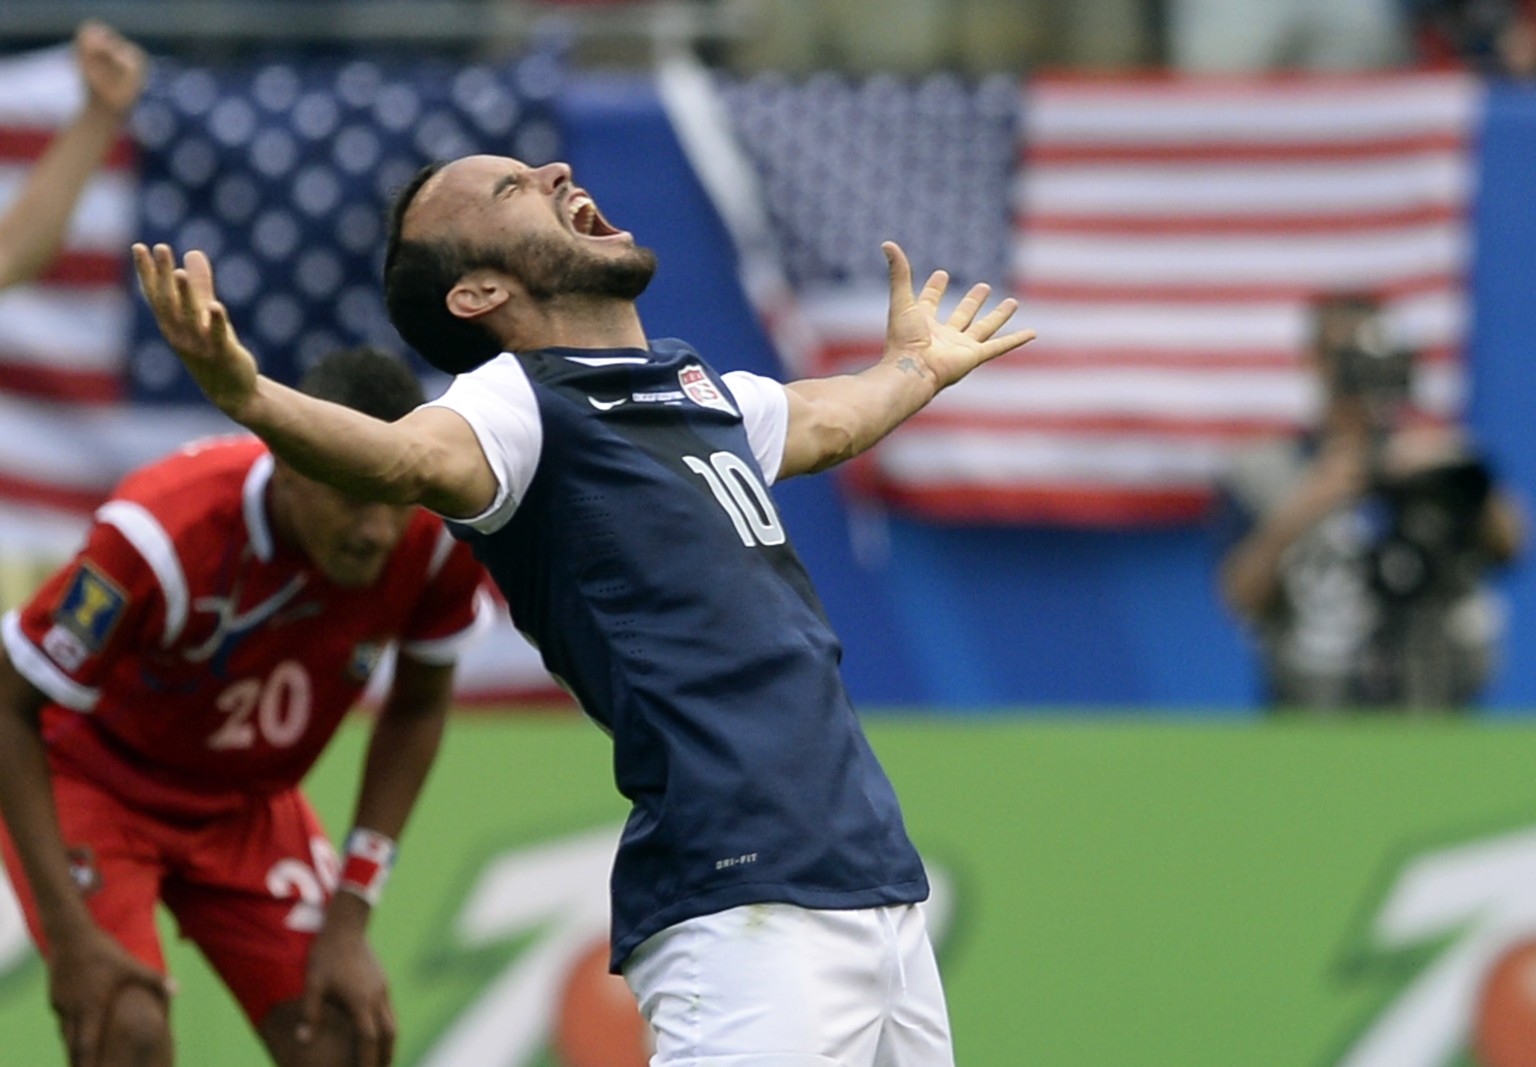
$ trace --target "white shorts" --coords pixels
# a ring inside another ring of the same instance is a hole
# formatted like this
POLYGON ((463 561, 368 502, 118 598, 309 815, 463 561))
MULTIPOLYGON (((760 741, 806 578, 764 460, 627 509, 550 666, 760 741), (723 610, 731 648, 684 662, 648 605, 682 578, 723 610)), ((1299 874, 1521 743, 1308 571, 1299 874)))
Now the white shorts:
POLYGON ((625 976, 656 1039, 651 1067, 923 1067, 952 1067, 954 1062, 946 1007, 939 975, 920 906, 906 905, 854 910, 812 910, 784 904, 753 904, 681 922, 645 940, 625 964, 625 976))

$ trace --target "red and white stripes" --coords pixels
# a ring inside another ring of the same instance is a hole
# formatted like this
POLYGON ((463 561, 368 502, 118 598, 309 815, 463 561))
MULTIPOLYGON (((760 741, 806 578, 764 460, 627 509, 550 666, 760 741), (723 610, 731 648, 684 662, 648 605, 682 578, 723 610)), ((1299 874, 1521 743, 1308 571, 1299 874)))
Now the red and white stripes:
MULTIPOLYGON (((1421 352, 1418 401, 1430 416, 1453 417, 1466 392, 1460 351, 1469 327, 1465 279, 1471 255, 1468 213, 1475 185, 1473 138, 1482 107, 1479 85, 1460 75, 1407 73, 1356 77, 1103 79, 1043 78, 1021 87, 1013 287, 1023 306, 1015 319, 1038 330, 1038 341, 963 381, 881 446, 858 476, 867 491, 943 518, 1110 523, 1187 520, 1199 514, 1232 449, 1259 436, 1295 429, 1314 411, 1317 391, 1304 361, 1311 299, 1332 291, 1370 292, 1384 299, 1394 339, 1421 352)), ((819 334, 821 370, 850 369, 879 355, 883 291, 802 293, 802 306, 819 334)))

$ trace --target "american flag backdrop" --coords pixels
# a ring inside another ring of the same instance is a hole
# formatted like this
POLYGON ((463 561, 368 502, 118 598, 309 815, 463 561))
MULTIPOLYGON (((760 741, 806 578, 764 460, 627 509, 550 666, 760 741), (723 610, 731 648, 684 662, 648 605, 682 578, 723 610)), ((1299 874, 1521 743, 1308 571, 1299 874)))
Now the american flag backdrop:
MULTIPOLYGON (((688 79, 663 94, 684 143, 741 245, 745 284, 796 375, 858 368, 879 355, 886 297, 881 239, 901 240, 919 273, 944 265, 964 284, 987 279, 1023 299, 1016 321, 1036 327, 1040 340, 956 386, 849 472, 855 492, 936 519, 1114 524, 1186 521, 1198 515, 1230 454, 1249 441, 1301 425, 1315 400, 1303 361, 1309 298, 1334 288, 1384 293, 1397 339, 1422 351, 1421 402, 1430 413, 1453 417, 1463 402, 1469 247, 1480 85, 1457 74, 1392 73, 1299 78, 903 79, 688 79)), ((378 261, 387 194, 429 157, 483 148, 539 161, 562 154, 554 104, 563 72, 539 54, 499 66, 309 60, 205 68, 160 64, 122 148, 87 190, 64 257, 41 283, 0 295, 0 548, 58 553, 124 470, 225 423, 200 402, 130 288, 123 251, 134 238, 208 249, 236 324, 275 376, 291 380, 326 347, 369 340, 397 346, 378 297, 378 261)), ((12 192, 52 129, 75 111, 81 90, 62 49, 0 61, 0 197, 12 192)), ((15 601, 16 567, 0 566, 0 598, 15 601)))
MULTIPOLYGON (((362 60, 281 62, 229 68, 166 68, 136 110, 133 127, 139 150, 138 226, 142 240, 207 251, 214 263, 216 283, 243 338, 261 355, 268 374, 293 381, 313 359, 340 345, 374 343, 398 350, 402 345, 385 315, 380 287, 387 207, 394 193, 428 161, 487 151, 541 163, 561 156, 560 136, 552 107, 561 72, 552 59, 537 56, 501 67, 422 62, 394 65, 362 60)), ((128 365, 136 401, 197 401, 196 389, 161 340, 145 304, 138 300, 128 365)))
MULTIPOLYGON (((337 346, 370 342, 403 351, 383 311, 380 279, 386 208, 394 191, 428 160, 484 150, 541 163, 562 154, 554 105, 563 71, 555 58, 536 53, 511 63, 466 65, 280 59, 209 68, 159 62, 119 149, 87 188, 60 260, 42 280, 0 293, 0 602, 14 605, 74 548, 92 511, 126 471, 197 437, 234 428, 206 404, 163 341, 133 284, 126 250, 134 239, 208 251, 222 298, 243 338, 273 377, 292 383, 312 359, 337 346)), ((0 204, 7 202, 50 137, 81 105, 81 89, 69 52, 59 48, 0 61, 0 204)), ((552 691, 536 658, 503 618, 503 631, 482 642, 461 668, 462 694, 487 699, 552 691)))
MULTIPOLYGON (((1188 521, 1199 516, 1234 449, 1305 423, 1317 399, 1304 358, 1310 300, 1332 290, 1381 294, 1397 341, 1421 351, 1420 404, 1431 415, 1454 416, 1463 404, 1462 342, 1465 336, 1475 129, 1483 101, 1476 81, 1457 74, 1394 73, 1300 78, 1041 78, 964 87, 952 78, 790 81, 772 76, 721 85, 716 135, 693 138, 694 156, 738 150, 756 189, 756 211, 727 203, 761 313, 803 372, 822 373, 864 367, 880 354, 886 295, 879 241, 894 237, 907 248, 917 275, 945 266, 961 284, 984 279, 1022 299, 1015 321, 1038 329, 1038 341, 961 382, 853 468, 851 485, 863 494, 935 519, 1112 525, 1188 521)), ((742 183, 718 181, 712 191, 727 202, 742 183)), ((678 93, 673 110, 691 111, 678 93)))

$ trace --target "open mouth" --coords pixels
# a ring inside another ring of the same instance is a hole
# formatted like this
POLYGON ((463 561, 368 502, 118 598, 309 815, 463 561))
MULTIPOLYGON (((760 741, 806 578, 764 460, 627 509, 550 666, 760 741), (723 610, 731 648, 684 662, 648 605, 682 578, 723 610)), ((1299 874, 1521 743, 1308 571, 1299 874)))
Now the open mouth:
POLYGON ((577 191, 567 199, 566 208, 571 226, 579 234, 594 237, 603 237, 616 235, 621 232, 609 224, 598 211, 592 199, 583 191, 577 191))

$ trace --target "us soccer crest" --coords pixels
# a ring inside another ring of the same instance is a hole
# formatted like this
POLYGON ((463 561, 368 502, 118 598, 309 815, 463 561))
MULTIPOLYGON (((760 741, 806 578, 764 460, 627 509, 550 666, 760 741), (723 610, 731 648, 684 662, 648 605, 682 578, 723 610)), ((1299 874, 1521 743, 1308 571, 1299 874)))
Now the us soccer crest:
POLYGON ((738 414, 736 410, 710 378, 699 364, 690 364, 679 370, 679 382, 686 396, 698 405, 725 412, 734 416, 738 414))

